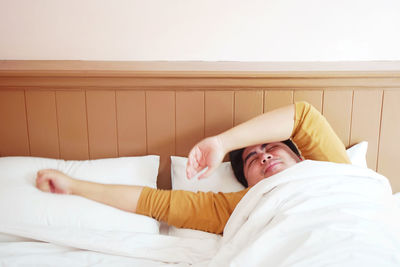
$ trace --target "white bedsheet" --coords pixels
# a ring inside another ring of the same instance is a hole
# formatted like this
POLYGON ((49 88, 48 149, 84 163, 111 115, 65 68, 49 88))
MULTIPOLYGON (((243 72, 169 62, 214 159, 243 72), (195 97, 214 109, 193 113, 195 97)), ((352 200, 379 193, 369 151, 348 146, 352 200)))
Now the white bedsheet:
POLYGON ((358 266, 400 266, 400 210, 395 199, 392 195, 391 187, 386 178, 368 169, 348 165, 323 162, 305 161, 259 183, 244 197, 236 208, 225 229, 220 250, 212 260, 209 266, 358 266))
POLYGON ((309 161, 304 161, 261 182, 251 189, 240 202, 231 217, 220 240, 210 239, 191 239, 149 234, 129 234, 121 232, 86 231, 44 228, 17 229, 11 225, 1 225, 1 232, 19 235, 48 242, 26 242, 0 243, 0 262, 2 266, 38 265, 61 266, 236 266, 400 266, 400 209, 393 196, 387 179, 370 170, 349 165, 309 161))
POLYGON ((184 267, 191 266, 187 263, 165 263, 158 261, 149 260, 132 257, 127 257, 108 254, 57 245, 44 242, 6 242, 4 243, 0 243, 0 266, 31 266, 72 267, 91 266, 103 267, 137 266, 156 267, 163 266, 184 267))
MULTIPOLYGON (((104 253, 114 255, 154 261, 174 263, 181 263, 190 264, 200 262, 210 259, 218 248, 218 240, 212 239, 189 239, 156 234, 137 233, 93 230, 91 231, 86 230, 82 231, 78 229, 73 230, 69 229, 61 229, 46 227, 39 227, 27 229, 6 226, 2 229, 10 234, 19 235, 36 240, 40 240, 51 243, 56 245, 104 253)), ((22 245, 23 249, 27 249, 23 242, 17 242, 22 245)), ((3 258, 3 252, 0 248, 0 259, 3 258)))

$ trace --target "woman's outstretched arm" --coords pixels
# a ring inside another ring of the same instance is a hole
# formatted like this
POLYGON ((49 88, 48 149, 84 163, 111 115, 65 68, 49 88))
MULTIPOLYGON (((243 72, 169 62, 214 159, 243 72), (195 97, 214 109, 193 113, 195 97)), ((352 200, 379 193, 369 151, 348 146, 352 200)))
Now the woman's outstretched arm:
POLYGON ((72 178, 59 171, 51 169, 44 169, 46 170, 41 170, 37 173, 36 182, 36 187, 42 191, 63 194, 68 194, 81 196, 128 212, 136 212, 137 205, 143 186, 118 185, 104 184, 85 181, 72 178))

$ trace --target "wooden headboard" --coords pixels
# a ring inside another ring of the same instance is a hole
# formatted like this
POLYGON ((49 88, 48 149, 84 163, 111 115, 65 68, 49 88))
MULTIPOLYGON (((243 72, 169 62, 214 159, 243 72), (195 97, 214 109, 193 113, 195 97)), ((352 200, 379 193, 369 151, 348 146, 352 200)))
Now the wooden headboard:
POLYGON ((298 100, 305 100, 311 103, 325 115, 347 147, 365 139, 369 144, 367 160, 370 168, 390 178, 394 191, 400 191, 400 165, 397 161, 400 149, 400 62, 338 63, 294 63, 174 62, 98 62, 76 61, 0 61, 0 156, 26 155, 67 159, 92 159, 110 157, 156 154, 162 156, 158 184, 159 188, 170 188, 170 155, 186 156, 191 147, 204 137, 216 134, 261 113, 298 100))

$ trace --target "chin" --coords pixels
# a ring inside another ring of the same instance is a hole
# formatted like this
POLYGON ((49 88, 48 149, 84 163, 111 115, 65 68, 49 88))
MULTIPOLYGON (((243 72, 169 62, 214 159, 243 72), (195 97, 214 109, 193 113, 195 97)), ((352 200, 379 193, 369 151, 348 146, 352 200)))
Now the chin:
POLYGON ((281 164, 279 164, 275 166, 271 169, 273 170, 270 170, 264 174, 265 178, 267 178, 276 174, 286 169, 285 165, 281 164))

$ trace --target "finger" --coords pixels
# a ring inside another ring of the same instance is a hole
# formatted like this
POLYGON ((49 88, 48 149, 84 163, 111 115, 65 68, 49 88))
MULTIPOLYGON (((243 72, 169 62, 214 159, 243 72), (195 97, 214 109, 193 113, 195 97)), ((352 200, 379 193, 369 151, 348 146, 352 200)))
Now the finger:
POLYGON ((192 178, 192 173, 193 171, 190 165, 189 164, 189 160, 186 165, 186 176, 188 179, 192 178))
POLYGON ((192 152, 193 151, 191 151, 188 156, 188 160, 186 164, 186 175, 188 179, 192 178, 193 174, 193 170, 192 155, 191 157, 192 152))
POLYGON ((187 166, 186 171, 186 176, 189 180, 190 179, 194 176, 195 176, 195 171, 189 166, 187 166))
POLYGON ((48 173, 50 173, 48 172, 52 170, 50 169, 42 169, 38 171, 37 174, 38 176, 42 176, 48 173))
POLYGON ((38 189, 44 192, 51 192, 51 189, 49 184, 49 180, 45 179, 47 180, 43 180, 38 183, 37 186, 38 189))
POLYGON ((37 177, 35 183, 36 181, 36 187, 39 188, 39 184, 40 185, 42 181, 41 177, 37 177))
POLYGON ((191 166, 187 166, 186 169, 186 175, 188 179, 190 179, 199 173, 199 171, 191 166))
POLYGON ((194 157, 195 159, 195 163, 194 168, 198 171, 201 166, 200 167, 203 158, 203 154, 197 146, 195 149, 194 157))
POLYGON ((51 180, 50 179, 48 185, 49 183, 49 189, 51 193, 57 193, 56 187, 54 185, 53 181, 51 180))
POLYGON ((196 147, 195 146, 191 153, 189 159, 190 157, 190 165, 195 169, 197 169, 199 166, 199 158, 201 158, 202 157, 198 155, 201 154, 200 150, 196 147))
POLYGON ((41 179, 41 178, 44 174, 43 170, 39 170, 36 174, 36 180, 41 179))
POLYGON ((200 149, 199 151, 198 147, 194 147, 191 151, 188 156, 188 160, 186 166, 186 175, 189 179, 196 175, 201 167, 199 163, 199 154, 201 154, 200 149))
POLYGON ((39 188, 39 187, 43 182, 45 178, 45 176, 43 170, 37 172, 36 181, 36 187, 39 188))

